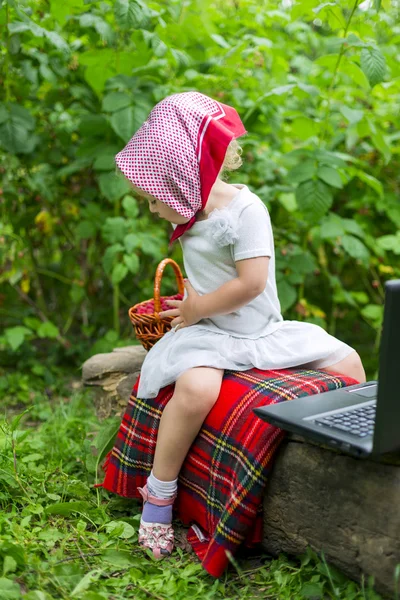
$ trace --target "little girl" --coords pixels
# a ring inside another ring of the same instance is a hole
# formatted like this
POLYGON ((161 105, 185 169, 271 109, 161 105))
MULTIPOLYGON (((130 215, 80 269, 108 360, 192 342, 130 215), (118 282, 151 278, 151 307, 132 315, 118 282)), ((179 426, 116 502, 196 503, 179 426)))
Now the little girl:
POLYGON ((175 382, 174 394, 163 412, 159 428, 153 468, 145 487, 139 490, 144 500, 138 541, 159 558, 169 555, 173 549, 172 507, 177 491, 178 475, 186 455, 208 413, 218 398, 225 369, 244 371, 255 367, 262 370, 279 369, 299 366, 336 372, 365 382, 365 375, 359 355, 349 346, 333 337, 314 324, 283 320, 276 289, 273 235, 268 211, 262 201, 244 185, 230 185, 220 178, 223 168, 237 168, 241 163, 236 139, 246 133, 238 114, 234 109, 197 92, 188 92, 169 96, 155 106, 146 121, 116 158, 116 164, 139 195, 148 200, 150 210, 171 223, 174 229, 171 241, 179 239, 183 250, 184 267, 188 277, 184 301, 169 301, 171 309, 160 313, 160 317, 173 316, 172 329, 149 351, 143 363, 137 397, 143 399, 156 397, 161 388, 175 382))

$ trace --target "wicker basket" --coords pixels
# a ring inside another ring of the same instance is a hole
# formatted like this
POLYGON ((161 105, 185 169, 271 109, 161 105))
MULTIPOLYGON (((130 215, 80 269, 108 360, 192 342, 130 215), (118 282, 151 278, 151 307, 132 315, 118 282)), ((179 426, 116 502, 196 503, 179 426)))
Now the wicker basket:
POLYGON ((175 317, 170 317, 160 318, 158 313, 162 311, 161 300, 176 299, 182 300, 184 295, 184 282, 182 274, 177 263, 171 259, 167 258, 160 262, 156 270, 154 286, 154 299, 150 299, 137 304, 130 308, 128 312, 131 321, 134 327, 137 339, 141 342, 145 349, 149 350, 165 333, 171 329, 171 322, 175 317), (169 263, 174 270, 178 287, 178 294, 174 296, 168 296, 160 297, 160 291, 162 276, 165 268, 169 263), (147 314, 140 311, 144 309, 153 311, 147 314))

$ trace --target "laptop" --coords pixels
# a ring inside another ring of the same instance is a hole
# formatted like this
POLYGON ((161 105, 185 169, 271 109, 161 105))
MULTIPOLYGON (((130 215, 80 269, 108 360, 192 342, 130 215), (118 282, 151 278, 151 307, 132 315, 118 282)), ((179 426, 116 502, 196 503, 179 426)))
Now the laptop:
POLYGON ((356 456, 378 455, 400 449, 400 381, 398 377, 400 373, 400 280, 393 280, 385 283, 385 299, 383 325, 379 354, 379 364, 378 381, 371 381, 317 394, 254 409, 255 413, 262 419, 281 428, 336 448, 356 456))

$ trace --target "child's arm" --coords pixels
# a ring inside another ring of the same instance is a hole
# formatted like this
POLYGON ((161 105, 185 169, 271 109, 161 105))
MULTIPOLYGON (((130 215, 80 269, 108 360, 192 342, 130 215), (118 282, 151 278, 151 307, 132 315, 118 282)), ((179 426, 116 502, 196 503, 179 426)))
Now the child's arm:
POLYGON ((238 277, 224 284, 215 291, 195 298, 196 312, 200 319, 230 313, 238 309, 247 304, 264 291, 268 276, 269 256, 253 258, 237 261, 236 266, 238 277))

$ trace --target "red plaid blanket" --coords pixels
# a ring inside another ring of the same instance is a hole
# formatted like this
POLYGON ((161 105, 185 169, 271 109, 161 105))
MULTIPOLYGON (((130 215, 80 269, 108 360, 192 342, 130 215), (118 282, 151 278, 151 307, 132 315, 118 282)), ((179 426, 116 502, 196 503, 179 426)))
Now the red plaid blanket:
MULTIPOLYGON (((215 577, 221 576, 229 561, 229 552, 233 554, 243 542, 249 547, 262 540, 262 498, 274 454, 284 434, 281 430, 259 419, 252 411, 255 407, 284 401, 354 384, 353 379, 320 371, 299 369, 268 371, 253 369, 243 372, 225 371, 220 395, 186 457, 179 479, 179 492, 175 507, 177 516, 183 523, 193 525, 189 530, 188 538, 205 569, 215 577)), ((174 385, 163 388, 156 399, 136 399, 138 380, 135 385, 114 446, 105 465, 106 473, 103 488, 125 497, 140 498, 136 488, 144 485, 152 467, 159 421, 163 410, 173 393, 174 385)))

